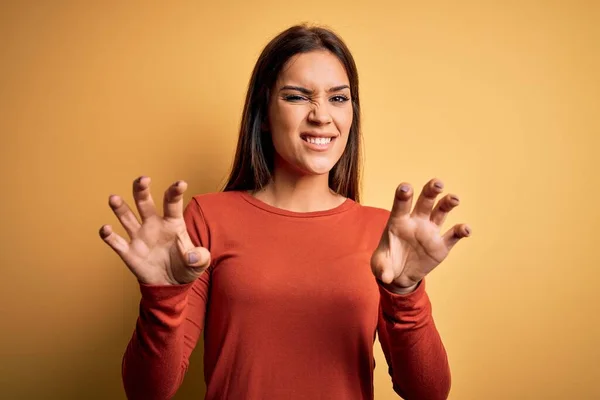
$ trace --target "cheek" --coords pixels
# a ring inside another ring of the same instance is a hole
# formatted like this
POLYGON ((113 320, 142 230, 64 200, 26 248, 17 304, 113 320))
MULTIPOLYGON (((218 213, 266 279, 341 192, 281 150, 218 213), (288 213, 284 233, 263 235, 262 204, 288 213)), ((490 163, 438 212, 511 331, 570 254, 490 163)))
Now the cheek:
POLYGON ((335 117, 335 121, 338 129, 343 136, 347 139, 352 123, 353 119, 353 111, 351 106, 347 108, 341 109, 336 110, 335 117))
POLYGON ((302 106, 274 105, 270 110, 270 122, 269 126, 274 147, 277 153, 285 158, 293 152, 296 145, 294 141, 303 120, 305 111, 302 106))
POLYGON ((291 131, 295 131, 301 123, 306 115, 306 111, 304 107, 296 105, 292 106, 284 104, 275 104, 270 110, 270 127, 272 132, 276 135, 289 135, 291 131))

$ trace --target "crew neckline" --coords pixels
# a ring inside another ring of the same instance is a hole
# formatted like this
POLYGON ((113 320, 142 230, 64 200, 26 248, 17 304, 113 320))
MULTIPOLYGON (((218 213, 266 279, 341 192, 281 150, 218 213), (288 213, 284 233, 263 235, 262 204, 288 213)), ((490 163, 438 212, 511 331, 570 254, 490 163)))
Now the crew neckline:
POLYGON ((325 210, 305 212, 300 212, 283 209, 271 205, 253 196, 248 192, 244 190, 238 191, 238 192, 242 198, 250 204, 265 211, 275 214, 286 216, 303 218, 312 217, 326 216, 340 213, 348 210, 358 203, 349 198, 348 198, 341 204, 333 208, 325 210))

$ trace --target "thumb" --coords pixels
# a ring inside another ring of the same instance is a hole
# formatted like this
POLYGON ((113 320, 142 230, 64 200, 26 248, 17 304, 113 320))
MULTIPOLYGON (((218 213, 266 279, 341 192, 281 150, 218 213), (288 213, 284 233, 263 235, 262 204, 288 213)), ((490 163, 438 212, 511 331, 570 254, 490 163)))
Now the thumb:
POLYGON ((186 257, 185 258, 186 262, 189 267, 200 268, 207 268, 210 264, 211 259, 210 252, 206 248, 200 247, 196 247, 186 253, 186 257))
POLYGON ((211 261, 210 252, 205 247, 195 247, 187 231, 183 231, 177 235, 176 243, 180 254, 183 258, 184 263, 189 267, 200 268, 208 267, 211 261))
POLYGON ((380 247, 374 253, 371 259, 371 265, 372 271, 376 278, 387 284, 391 283, 394 278, 394 272, 392 267, 386 262, 382 258, 380 247))
POLYGON ((380 276, 379 279, 383 282, 387 284, 391 284, 394 278, 394 273, 392 269, 391 268, 387 268, 380 272, 380 276))

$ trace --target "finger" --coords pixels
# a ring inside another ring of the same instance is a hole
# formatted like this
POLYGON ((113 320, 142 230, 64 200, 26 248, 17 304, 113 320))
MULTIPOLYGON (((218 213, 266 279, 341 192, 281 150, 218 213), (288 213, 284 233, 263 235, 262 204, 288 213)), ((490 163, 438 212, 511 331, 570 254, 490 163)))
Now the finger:
POLYGON ((153 216, 157 215, 156 208, 150 192, 150 183, 151 181, 149 177, 141 176, 133 182, 133 196, 135 200, 136 206, 143 222, 144 221, 153 216))
POLYGON ((137 218, 130 208, 120 196, 114 195, 109 196, 109 205, 128 234, 132 238, 137 232, 141 226, 137 218))
POLYGON ((127 241, 113 231, 111 225, 103 225, 99 231, 100 236, 103 240, 106 243, 123 259, 129 250, 129 245, 127 241))
POLYGON ((206 248, 194 246, 187 231, 177 235, 176 243, 181 256, 188 266, 198 268, 206 268, 210 263, 210 252, 206 248))
POLYGON ((442 192, 443 188, 443 183, 439 180, 434 178, 427 183, 424 187, 416 203, 413 211, 413 215, 424 218, 430 218, 435 201, 437 196, 442 192))
POLYGON ((449 194, 445 196, 438 202, 433 211, 430 218, 432 222, 439 226, 443 225, 449 212, 461 203, 457 195, 449 194))
POLYGON ((397 188, 395 192, 395 196, 393 205, 391 213, 391 218, 397 218, 409 215, 412 204, 413 192, 410 184, 406 183, 401 183, 397 188))
POLYGON ((448 250, 451 250, 462 238, 469 237, 472 232, 470 228, 465 224, 457 224, 446 232, 443 236, 444 241, 448 250))
POLYGON ((165 191, 163 204, 164 214, 164 218, 183 218, 183 194, 187 188, 187 183, 183 181, 177 181, 172 185, 165 191))

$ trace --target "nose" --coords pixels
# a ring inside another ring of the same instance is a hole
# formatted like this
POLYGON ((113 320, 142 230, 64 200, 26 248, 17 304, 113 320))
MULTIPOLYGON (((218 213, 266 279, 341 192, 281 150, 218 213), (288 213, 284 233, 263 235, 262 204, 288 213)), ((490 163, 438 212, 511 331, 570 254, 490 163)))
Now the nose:
POLYGON ((332 121, 331 115, 327 112, 326 107, 324 107, 319 104, 315 104, 311 109, 309 113, 308 118, 309 122, 319 125, 323 125, 331 123, 332 121))

